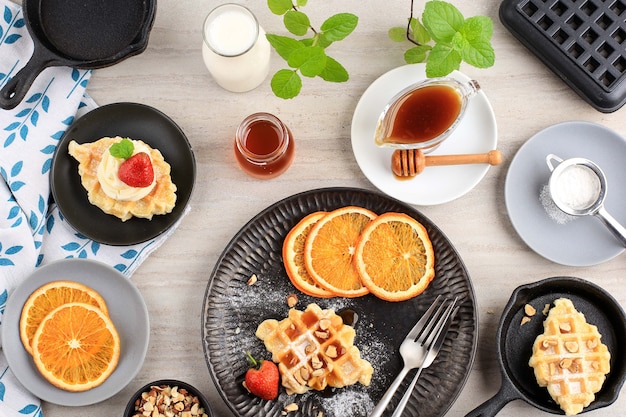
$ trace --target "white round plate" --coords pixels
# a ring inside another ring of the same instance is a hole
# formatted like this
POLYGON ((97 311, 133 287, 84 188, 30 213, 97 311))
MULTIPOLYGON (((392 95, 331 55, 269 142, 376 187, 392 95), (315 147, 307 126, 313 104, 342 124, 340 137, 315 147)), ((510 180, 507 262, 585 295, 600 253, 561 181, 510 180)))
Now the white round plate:
MULTIPOLYGON (((401 180, 395 177, 391 170, 391 157, 394 149, 378 147, 374 142, 374 134, 379 116, 390 100, 400 91, 412 84, 426 78, 425 64, 412 64, 396 68, 381 76, 368 87, 357 104, 352 120, 351 137, 353 152, 360 168, 369 181, 382 191, 392 197, 410 204, 421 205, 435 205, 445 203, 460 197, 475 187, 485 175, 490 167, 486 164, 427 167, 422 173, 411 179, 401 180)), ((465 116, 451 136, 430 154, 435 155, 477 153, 485 153, 497 147, 497 127, 493 110, 483 91, 479 91, 470 101, 465 116)), ((471 80, 467 76, 455 70, 450 76, 464 82, 471 80)))
POLYGON ((97 261, 82 259, 65 259, 40 267, 12 292, 7 303, 2 324, 2 348, 10 368, 16 377, 25 388, 43 401, 65 406, 82 406, 94 404, 106 400, 120 391, 136 376, 142 366, 147 351, 149 339, 149 318, 147 308, 139 291, 129 279, 108 265, 97 261), (37 369, 32 358, 22 345, 19 333, 19 323, 22 307, 31 293, 44 284, 58 280, 66 280, 80 282, 99 292, 106 302, 110 317, 115 325, 121 339, 121 354, 116 369, 101 385, 85 392, 69 392, 56 387, 43 378, 37 369))
POLYGON ((573 121, 553 125, 537 133, 522 145, 511 162, 505 182, 505 202, 512 224, 524 242, 537 253, 554 262, 570 266, 591 266, 611 259, 620 254, 624 249, 599 219, 590 216, 573 218, 565 222, 555 220, 554 214, 546 208, 540 197, 541 190, 548 184, 550 172, 545 159, 548 154, 554 154, 563 159, 578 157, 590 159, 601 167, 607 178, 607 194, 604 207, 621 223, 626 225, 626 165, 623 161, 626 151, 626 140, 614 131, 600 125, 587 122, 573 121))

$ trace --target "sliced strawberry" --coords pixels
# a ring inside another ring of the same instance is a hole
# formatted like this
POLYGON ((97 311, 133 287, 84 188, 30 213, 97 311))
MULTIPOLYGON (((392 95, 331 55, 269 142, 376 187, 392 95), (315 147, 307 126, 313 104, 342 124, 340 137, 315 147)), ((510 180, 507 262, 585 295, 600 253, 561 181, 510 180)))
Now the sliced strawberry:
POLYGON ((118 171, 118 175, 121 181, 132 187, 142 188, 151 185, 154 179, 154 173, 151 160, 148 154, 144 152, 139 152, 123 162, 120 166, 118 171))

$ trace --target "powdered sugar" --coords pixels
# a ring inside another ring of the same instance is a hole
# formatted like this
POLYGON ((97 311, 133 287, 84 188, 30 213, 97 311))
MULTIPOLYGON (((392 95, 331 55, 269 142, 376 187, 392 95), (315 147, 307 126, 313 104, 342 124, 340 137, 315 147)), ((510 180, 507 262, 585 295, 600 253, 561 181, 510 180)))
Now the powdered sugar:
POLYGON ((374 407, 374 404, 370 397, 364 392, 344 391, 339 391, 337 394, 330 398, 324 398, 321 402, 326 412, 325 417, 337 417, 360 416, 367 416, 374 407))
POLYGON ((576 219, 576 217, 568 214, 559 209, 554 202, 550 193, 549 185, 545 184, 540 191, 539 199, 546 212, 552 220, 561 225, 568 223, 576 219))

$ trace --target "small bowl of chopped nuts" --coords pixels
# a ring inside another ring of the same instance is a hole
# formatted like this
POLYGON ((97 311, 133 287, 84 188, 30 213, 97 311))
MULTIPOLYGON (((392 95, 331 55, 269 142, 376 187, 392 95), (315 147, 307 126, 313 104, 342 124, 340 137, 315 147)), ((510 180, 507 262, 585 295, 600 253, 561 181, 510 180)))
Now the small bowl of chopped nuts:
POLYGON ((147 384, 138 390, 131 398, 124 412, 124 417, 213 417, 208 401, 204 395, 197 389, 189 384, 181 381, 169 379, 164 379, 147 384))

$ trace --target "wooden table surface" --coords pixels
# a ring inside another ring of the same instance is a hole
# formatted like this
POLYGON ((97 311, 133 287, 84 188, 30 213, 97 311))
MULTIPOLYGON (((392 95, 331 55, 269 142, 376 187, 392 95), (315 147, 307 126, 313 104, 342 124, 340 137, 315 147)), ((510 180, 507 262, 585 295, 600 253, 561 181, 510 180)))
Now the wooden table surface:
MULTIPOLYGON (((99 105, 126 101, 144 103, 163 111, 178 123, 190 140, 197 160, 197 178, 190 211, 176 232, 131 277, 145 299, 151 319, 151 337, 145 363, 136 378, 116 396, 96 405, 75 408, 43 404, 45 417, 120 417, 131 394, 145 383, 160 378, 179 378, 197 386, 211 399, 216 417, 233 415, 215 390, 205 362, 201 340, 201 319, 203 298, 211 271, 227 243, 247 221, 267 206, 292 194, 321 187, 345 186, 376 190, 359 169, 352 150, 350 136, 352 115, 358 100, 371 83, 386 72, 404 64, 403 53, 408 45, 391 42, 386 34, 390 27, 403 25, 409 14, 410 0, 377 1, 347 0, 330 2, 310 0, 305 10, 317 26, 332 13, 351 12, 359 16, 358 29, 345 40, 331 46, 328 52, 347 68, 351 79, 345 84, 333 84, 314 79, 305 79, 301 95, 289 101, 274 97, 268 79, 254 91, 238 94, 225 91, 214 82, 203 64, 201 53, 201 28, 205 15, 221 1, 196 0, 192 1, 159 0, 156 20, 146 52, 109 68, 95 70, 87 90, 99 105), (233 133, 241 119, 257 110, 276 114, 292 129, 296 142, 296 158, 290 169, 280 177, 267 181, 251 179, 237 167, 232 150, 233 133)), ((456 200, 440 205, 415 207, 442 229, 461 255, 473 281, 479 316, 479 338, 476 359, 466 386, 446 416, 463 416, 496 393, 501 383, 495 348, 495 335, 500 315, 512 291, 519 285, 556 275, 574 276, 591 280, 610 292, 625 307, 624 256, 590 267, 568 267, 549 261, 531 250, 515 232, 505 206, 504 188, 508 165, 522 144, 540 130, 560 122, 578 120, 598 123, 626 135, 625 110, 603 115, 582 100, 505 29, 498 18, 499 2, 495 0, 455 1, 465 16, 488 15, 494 20, 495 67, 480 70, 464 64, 460 70, 479 81, 495 112, 498 134, 498 147, 504 155, 504 164, 492 168, 474 189, 456 200)), ((265 1, 240 1, 250 8, 268 33, 287 34, 280 18, 269 13, 265 1)), ((498 415, 516 417, 545 415, 520 400, 508 404, 498 415)), ((622 417, 626 408, 625 394, 613 406, 587 414, 591 416, 622 417)), ((270 75, 284 66, 284 61, 272 50, 270 75)), ((424 1, 416 1, 415 11, 423 10, 424 1)))

